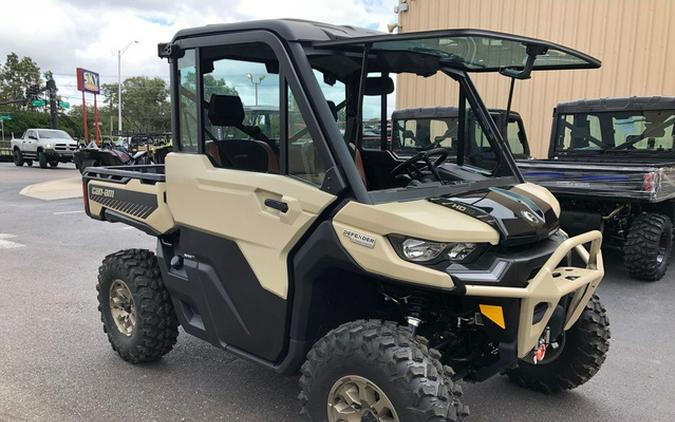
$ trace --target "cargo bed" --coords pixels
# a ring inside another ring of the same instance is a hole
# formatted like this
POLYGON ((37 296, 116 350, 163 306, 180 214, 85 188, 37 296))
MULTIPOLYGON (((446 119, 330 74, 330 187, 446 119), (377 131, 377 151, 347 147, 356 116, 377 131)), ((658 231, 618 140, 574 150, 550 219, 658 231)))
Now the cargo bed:
POLYGON ((628 162, 614 161, 586 161, 550 159, 540 160, 518 160, 517 164, 527 181, 544 186, 554 194, 570 197, 598 197, 655 202, 660 202, 675 197, 675 161, 628 162))
POLYGON ((171 231, 175 225, 166 202, 166 193, 164 165, 146 165, 140 166, 88 167, 83 174, 83 187, 85 210, 90 217, 100 220, 112 222, 122 222, 137 228, 151 235, 160 235, 171 231))

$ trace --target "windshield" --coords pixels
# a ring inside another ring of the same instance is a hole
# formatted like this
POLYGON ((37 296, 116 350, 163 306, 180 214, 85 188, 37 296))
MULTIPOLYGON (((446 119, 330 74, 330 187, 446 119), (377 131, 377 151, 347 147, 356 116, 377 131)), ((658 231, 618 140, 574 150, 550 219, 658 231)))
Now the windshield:
POLYGON ((41 129, 37 131, 41 139, 72 139, 69 134, 64 131, 60 130, 49 130, 41 129))
POLYGON ((568 154, 589 154, 608 153, 624 151, 666 153, 672 153, 675 133, 675 110, 647 110, 645 111, 627 111, 584 113, 573 113, 561 114, 558 119, 555 147, 556 152, 563 155, 568 154))
POLYGON ((457 116, 442 118, 406 118, 393 120, 394 129, 393 136, 393 151, 399 153, 414 153, 420 150, 442 147, 456 154, 456 141, 458 134, 458 124, 459 120, 457 116))
POLYGON ((422 53, 438 57, 443 65, 445 65, 470 71, 498 71, 505 68, 523 69, 527 60, 529 52, 536 55, 533 70, 566 69, 595 68, 600 66, 600 62, 592 57, 560 45, 540 40, 489 31, 475 30, 443 30, 367 37, 317 43, 318 47, 329 46, 342 46, 354 49, 362 48, 367 42, 373 52, 397 52, 422 53))
MULTIPOLYGON (((399 101, 404 104, 410 100, 409 93, 397 91, 392 77, 386 72, 369 72, 364 80, 364 98, 360 109, 357 100, 360 86, 359 57, 347 55, 309 57, 314 67, 314 76, 331 110, 342 139, 349 147, 366 188, 374 201, 384 201, 419 198, 489 186, 502 186, 520 181, 518 175, 495 134, 499 127, 488 128, 491 122, 482 119, 467 94, 470 85, 463 85, 463 76, 441 71, 435 72, 437 78, 444 78, 448 85, 448 95, 440 106, 421 105, 417 108, 393 110, 399 101), (361 125, 358 120, 359 112, 364 117, 361 125)), ((396 78, 414 78, 420 90, 426 90, 433 82, 428 74, 421 76, 407 69, 405 64, 398 63, 390 64, 386 58, 375 56, 368 66, 398 70, 396 78)), ((512 130, 514 135, 520 131, 512 130)))
MULTIPOLYGON (((458 119, 456 108, 453 116, 427 118, 423 117, 414 117, 396 118, 396 112, 393 119, 394 129, 392 143, 392 150, 399 155, 410 155, 422 150, 433 148, 442 147, 449 151, 452 155, 456 155, 456 146, 458 138, 459 117, 458 119)), ((519 119, 513 117, 508 121, 507 132, 507 141, 509 149, 515 157, 521 158, 526 156, 524 131, 521 126, 519 119)), ((470 140, 482 148, 489 148, 489 142, 482 131, 479 123, 475 119, 471 121, 474 129, 472 133, 478 136, 472 136, 470 140)), ((490 113, 500 129, 502 129, 504 113, 490 113)))

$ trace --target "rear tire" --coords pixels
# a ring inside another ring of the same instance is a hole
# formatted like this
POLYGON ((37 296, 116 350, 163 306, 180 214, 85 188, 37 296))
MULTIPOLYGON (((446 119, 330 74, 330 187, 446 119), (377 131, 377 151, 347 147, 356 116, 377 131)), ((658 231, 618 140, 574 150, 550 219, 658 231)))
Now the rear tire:
POLYGON ((563 348, 550 362, 542 361, 538 366, 524 360, 519 361, 519 366, 507 372, 509 379, 514 383, 524 388, 548 394, 556 393, 575 388, 587 382, 597 373, 604 362, 609 348, 610 331, 605 309, 597 296, 593 295, 578 320, 571 329, 564 333, 565 338, 561 343, 563 348))
POLYGON ((662 278, 666 271, 669 264, 672 252, 673 232, 673 224, 670 218, 663 214, 651 213, 641 213, 632 221, 624 250, 624 264, 631 277, 645 281, 656 281, 662 278))
POLYGON ((38 157, 39 167, 43 169, 46 169, 48 165, 48 162, 46 154, 44 152, 40 151, 39 153, 38 151, 38 157))
POLYGON ((299 382, 301 389, 299 397, 302 403, 301 415, 308 421, 324 421, 333 422, 347 418, 349 413, 354 413, 362 418, 357 420, 389 420, 401 422, 443 421, 461 421, 468 413, 468 408, 461 403, 461 388, 450 379, 454 374, 451 368, 440 363, 440 352, 427 347, 427 339, 413 335, 411 331, 392 322, 373 320, 360 320, 344 324, 328 333, 313 346, 301 370, 302 374, 299 382), (358 400, 354 401, 345 398, 348 391, 358 391, 358 400))
POLYGON ((104 330, 112 347, 124 360, 134 363, 155 361, 173 349, 178 333, 178 323, 169 294, 163 284, 156 257, 152 252, 141 249, 130 249, 117 252, 106 257, 100 267, 97 285, 99 308, 104 330), (120 297, 124 298, 126 289, 126 300, 121 303, 120 297))
POLYGON ((24 162, 24 160, 21 152, 17 149, 16 148, 13 152, 13 161, 15 165, 15 166, 19 167, 23 166, 24 162))

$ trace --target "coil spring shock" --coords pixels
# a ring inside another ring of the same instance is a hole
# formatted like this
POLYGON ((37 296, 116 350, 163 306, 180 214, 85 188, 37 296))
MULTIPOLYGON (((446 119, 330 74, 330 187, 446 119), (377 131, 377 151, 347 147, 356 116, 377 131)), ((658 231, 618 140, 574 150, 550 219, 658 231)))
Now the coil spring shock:
POLYGON ((421 318, 422 312, 426 304, 426 298, 422 296, 418 296, 410 295, 401 299, 406 308, 405 309, 406 320, 411 330, 413 335, 414 335, 417 329, 423 321, 421 318))

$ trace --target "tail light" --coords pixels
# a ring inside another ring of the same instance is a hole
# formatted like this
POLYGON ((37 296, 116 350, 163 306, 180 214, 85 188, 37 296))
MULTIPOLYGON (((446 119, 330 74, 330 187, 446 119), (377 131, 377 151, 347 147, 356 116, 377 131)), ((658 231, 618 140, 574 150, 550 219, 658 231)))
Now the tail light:
POLYGON ((648 172, 643 175, 643 181, 642 190, 648 192, 654 192, 656 187, 656 181, 657 177, 656 172, 648 172))

